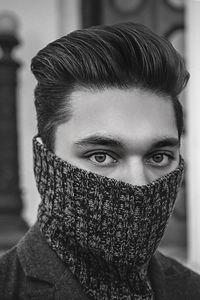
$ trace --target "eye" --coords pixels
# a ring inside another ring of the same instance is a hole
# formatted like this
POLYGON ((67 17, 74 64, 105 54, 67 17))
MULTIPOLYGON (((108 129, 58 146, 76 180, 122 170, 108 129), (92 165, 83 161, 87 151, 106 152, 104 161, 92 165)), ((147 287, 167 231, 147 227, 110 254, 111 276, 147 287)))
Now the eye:
POLYGON ((155 163, 161 163, 164 159, 164 155, 162 154, 155 154, 152 158, 155 163))
POLYGON ((106 153, 102 152, 97 152, 99 153, 95 153, 89 156, 88 155, 89 160, 101 166, 106 166, 117 162, 117 160, 115 159, 110 155, 106 153))
POLYGON ((172 161, 174 160, 174 156, 172 154, 166 153, 156 153, 152 155, 147 159, 148 163, 149 163, 154 166, 159 167, 165 167, 169 166, 172 161))

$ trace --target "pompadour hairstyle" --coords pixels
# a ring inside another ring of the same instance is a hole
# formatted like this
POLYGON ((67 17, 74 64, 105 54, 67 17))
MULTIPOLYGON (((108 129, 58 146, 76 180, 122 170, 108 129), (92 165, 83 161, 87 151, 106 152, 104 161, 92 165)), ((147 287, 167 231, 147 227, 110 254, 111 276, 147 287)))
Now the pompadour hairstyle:
POLYGON ((155 34, 145 26, 129 22, 107 26, 99 26, 75 31, 49 44, 36 55, 32 60, 31 69, 38 82, 35 91, 35 103, 37 115, 38 128, 38 132, 45 144, 51 149, 53 149, 55 128, 60 124, 65 122, 70 119, 71 115, 70 104, 70 95, 73 90, 81 88, 95 89, 114 88, 126 89, 132 87, 154 92, 160 95, 168 96, 172 101, 175 113, 178 131, 180 138, 183 127, 183 116, 182 107, 177 97, 184 88, 189 78, 189 74, 187 71, 183 60, 168 40, 155 34))

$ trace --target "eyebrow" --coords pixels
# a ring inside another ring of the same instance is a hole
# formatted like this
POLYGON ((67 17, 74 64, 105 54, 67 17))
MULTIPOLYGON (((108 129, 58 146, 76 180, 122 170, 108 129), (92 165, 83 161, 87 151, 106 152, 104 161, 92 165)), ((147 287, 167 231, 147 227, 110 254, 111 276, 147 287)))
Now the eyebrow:
POLYGON ((95 145, 99 145, 115 147, 124 148, 124 145, 119 139, 115 138, 108 137, 99 135, 91 135, 91 136, 84 138, 75 142, 75 144, 80 146, 95 145))
MULTIPOLYGON (((113 147, 121 148, 125 148, 124 144, 120 139, 107 136, 97 135, 92 135, 85 138, 79 140, 75 142, 75 145, 82 146, 92 146, 97 145, 113 147)), ((180 141, 178 138, 170 137, 164 137, 164 138, 157 140, 153 141, 153 142, 150 147, 150 150, 157 148, 167 147, 179 147, 180 145, 180 141)))
POLYGON ((180 140, 178 138, 174 138, 170 137, 172 138, 164 138, 160 140, 156 141, 151 144, 150 150, 152 149, 166 147, 179 147, 180 145, 180 140))

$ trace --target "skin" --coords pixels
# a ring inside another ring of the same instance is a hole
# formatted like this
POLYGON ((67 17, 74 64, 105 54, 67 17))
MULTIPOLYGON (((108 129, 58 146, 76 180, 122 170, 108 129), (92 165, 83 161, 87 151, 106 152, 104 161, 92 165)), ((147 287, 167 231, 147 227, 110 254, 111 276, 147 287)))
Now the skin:
POLYGON ((175 169, 179 163, 180 145, 173 107, 168 97, 156 95, 155 93, 132 88, 124 90, 116 88, 106 88, 108 89, 92 91, 84 89, 75 91, 71 94, 73 115, 69 121, 58 126, 55 135, 55 152, 57 156, 78 167, 95 173, 129 183, 135 185, 142 185, 147 184, 153 181, 175 169))

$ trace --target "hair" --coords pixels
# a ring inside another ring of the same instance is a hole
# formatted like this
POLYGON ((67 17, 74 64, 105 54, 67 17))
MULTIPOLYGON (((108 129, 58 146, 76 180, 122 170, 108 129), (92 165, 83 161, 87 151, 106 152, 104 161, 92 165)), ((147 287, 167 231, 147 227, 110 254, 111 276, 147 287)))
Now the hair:
POLYGON ((183 60, 168 40, 155 34, 149 29, 143 25, 128 22, 109 26, 97 26, 75 31, 49 44, 36 55, 32 60, 31 65, 31 69, 37 80, 37 84, 35 90, 35 103, 37 115, 38 133, 49 149, 53 149, 54 145, 55 130, 57 126, 69 120, 72 116, 70 101, 70 95, 74 90, 82 88, 95 89, 116 88, 125 89, 133 87, 154 92, 160 95, 166 96, 171 99, 174 109, 179 137, 181 136, 183 128, 183 114, 182 107, 177 97, 186 85, 190 75, 187 71, 183 60))

